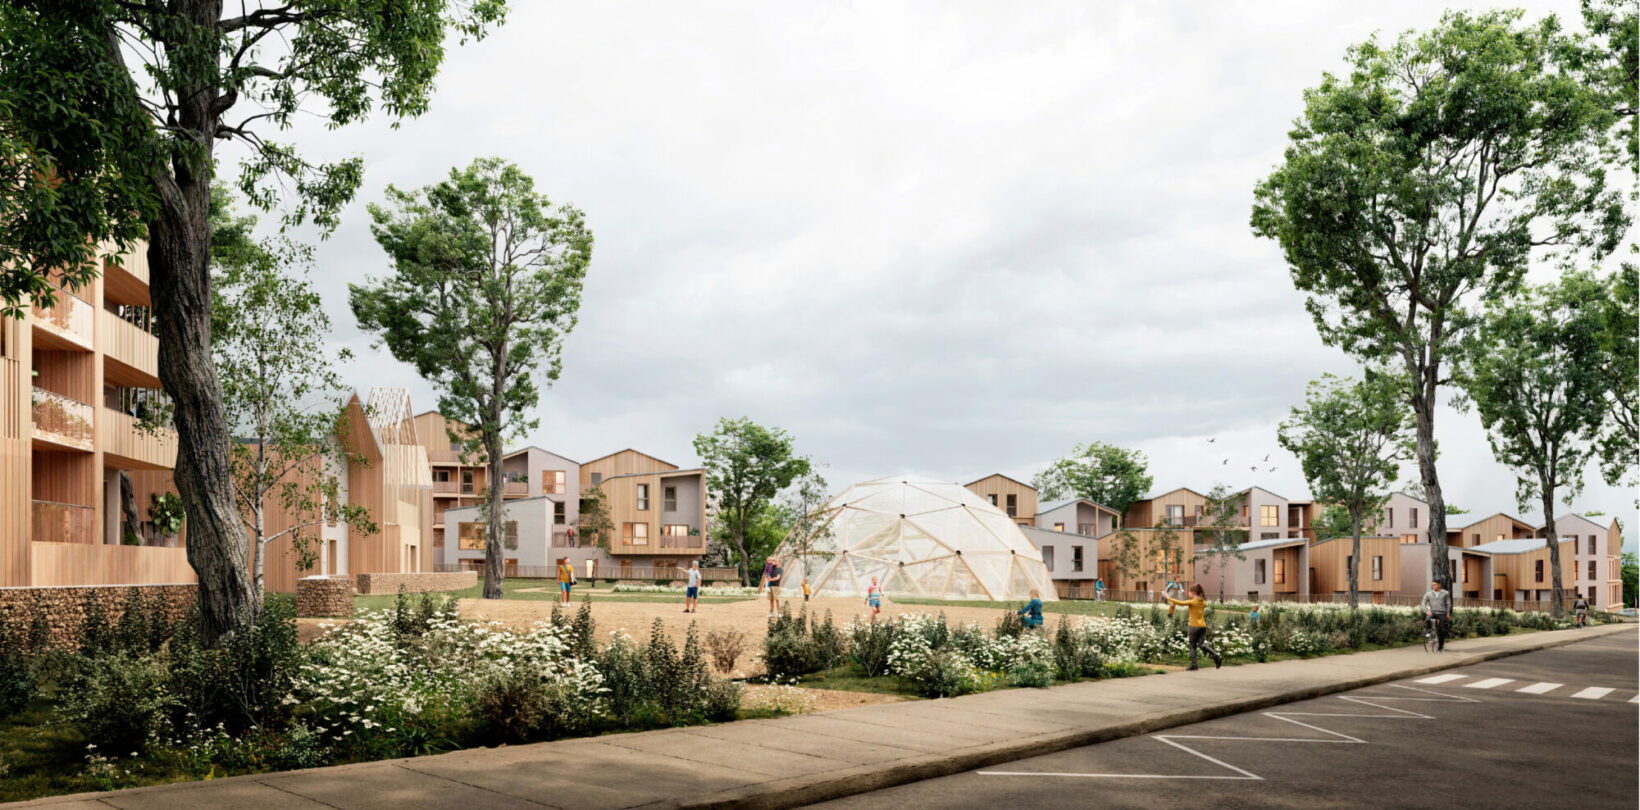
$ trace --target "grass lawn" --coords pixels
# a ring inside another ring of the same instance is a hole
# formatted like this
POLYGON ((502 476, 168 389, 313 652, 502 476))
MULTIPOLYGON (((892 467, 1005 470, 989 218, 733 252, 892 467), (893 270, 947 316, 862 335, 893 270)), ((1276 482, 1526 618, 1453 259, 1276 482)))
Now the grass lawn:
MULTIPOLYGON (((577 585, 572 592, 576 605, 585 596, 590 596, 594 602, 602 601, 638 603, 680 603, 682 594, 636 593, 616 593, 608 586, 601 587, 577 585)), ((503 599, 550 602, 558 600, 558 581, 545 579, 508 579, 503 582, 503 599)), ((375 595, 359 595, 354 598, 356 611, 392 609, 397 597, 396 593, 375 595)), ((719 604, 746 601, 757 596, 702 596, 698 601, 703 604, 719 604)), ((437 594, 459 598, 478 599, 482 597, 482 583, 469 588, 437 594)), ((419 594, 406 594, 413 601, 419 600, 419 594)))

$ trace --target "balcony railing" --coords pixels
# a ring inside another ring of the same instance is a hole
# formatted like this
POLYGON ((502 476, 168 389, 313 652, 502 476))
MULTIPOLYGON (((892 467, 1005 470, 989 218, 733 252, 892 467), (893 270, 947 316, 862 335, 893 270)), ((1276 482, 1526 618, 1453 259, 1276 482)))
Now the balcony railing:
POLYGON ((150 378, 150 385, 158 382, 157 373, 158 342, 156 337, 137 323, 133 322, 135 315, 122 315, 105 309, 97 312, 98 345, 107 357, 133 369, 150 378))
POLYGON ((529 494, 529 484, 525 481, 505 481, 503 495, 511 496, 516 495, 521 496, 529 494))
POLYGON ((40 542, 94 544, 103 542, 97 531, 95 510, 88 506, 39 500, 33 500, 32 505, 32 540, 40 542))
POLYGON ((91 406, 57 393, 34 387, 32 391, 32 407, 33 429, 36 438, 89 451, 93 449, 93 410, 91 406))
POLYGON ((660 547, 664 549, 704 549, 704 537, 698 534, 694 535, 672 535, 663 533, 660 537, 660 547))
POLYGON ((139 418, 120 411, 104 408, 101 414, 104 426, 104 439, 103 450, 107 454, 150 469, 169 469, 175 465, 178 442, 176 432, 168 427, 153 427, 141 426, 139 418))
POLYGON ((456 481, 433 481, 433 492, 436 494, 457 494, 461 492, 462 484, 456 481))
POLYGON ((60 289, 55 291, 55 302, 49 307, 36 303, 32 306, 32 312, 38 323, 51 332, 88 349, 93 346, 93 329, 95 321, 95 309, 91 304, 68 292, 60 289))

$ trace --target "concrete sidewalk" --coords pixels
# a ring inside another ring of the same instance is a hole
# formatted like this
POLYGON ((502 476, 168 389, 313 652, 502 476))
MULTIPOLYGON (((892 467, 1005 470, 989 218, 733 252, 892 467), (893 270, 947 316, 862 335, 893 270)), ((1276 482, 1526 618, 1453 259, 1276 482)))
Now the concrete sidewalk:
POLYGON ((1629 624, 1452 642, 1445 654, 1432 655, 1414 647, 1312 659, 1074 684, 1044 690, 1012 689, 952 699, 877 705, 820 714, 451 753, 425 757, 53 798, 22 804, 68 810, 225 808, 344 808, 351 810, 427 808, 608 808, 653 807, 787 808, 864 792, 1455 667, 1637 629, 1629 624))

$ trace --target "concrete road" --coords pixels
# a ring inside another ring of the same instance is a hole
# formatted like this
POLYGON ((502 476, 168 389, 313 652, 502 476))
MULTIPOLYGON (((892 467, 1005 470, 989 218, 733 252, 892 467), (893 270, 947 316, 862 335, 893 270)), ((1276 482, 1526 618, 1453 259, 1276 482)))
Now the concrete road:
POLYGON ((1092 808, 1481 808, 1636 809, 1640 743, 1636 632, 1625 633, 1364 689, 1045 756, 816 805, 837 810, 848 808, 1092 808))

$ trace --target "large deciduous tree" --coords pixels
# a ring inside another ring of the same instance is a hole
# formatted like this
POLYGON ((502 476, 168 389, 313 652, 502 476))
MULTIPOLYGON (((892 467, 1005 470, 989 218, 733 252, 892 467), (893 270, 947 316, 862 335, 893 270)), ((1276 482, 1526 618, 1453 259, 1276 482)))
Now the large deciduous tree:
POLYGON ((1305 111, 1295 125, 1281 164, 1257 186, 1250 224, 1256 234, 1276 240, 1324 341, 1368 362, 1396 362, 1409 378, 1403 394, 1414 415, 1420 475, 1429 501, 1432 564, 1440 579, 1449 586, 1444 502, 1436 467, 1435 412, 1458 342, 1473 328, 1475 300, 1504 298, 1519 286, 1529 261, 1609 254, 1630 222, 1619 190, 1608 186, 1609 135, 1616 119, 1606 93, 1582 81, 1578 44, 1562 32, 1554 17, 1526 25, 1517 11, 1447 14, 1433 31, 1406 34, 1387 47, 1372 39, 1347 50, 1348 76, 1323 75, 1320 85, 1305 92, 1305 111))
POLYGON ((1555 521, 1556 494, 1562 494, 1568 503, 1582 488, 1584 467, 1596 449, 1594 443, 1604 416, 1602 368, 1598 346, 1600 326, 1598 306, 1603 287, 1585 274, 1573 272, 1552 286, 1529 288, 1517 298, 1493 303, 1474 337, 1467 342, 1458 376, 1464 392, 1460 402, 1475 405, 1496 459, 1516 472, 1518 504, 1524 511, 1535 497, 1543 511, 1545 541, 1549 550, 1554 615, 1562 613, 1561 560, 1555 521))
POLYGON ((1218 483, 1206 495, 1202 520, 1197 523, 1197 533, 1204 535, 1207 542, 1197 555, 1205 560, 1203 570, 1210 575, 1216 566, 1219 574, 1219 602, 1224 602, 1226 574, 1232 560, 1246 560, 1246 555, 1240 547, 1249 537, 1247 522, 1242 516, 1241 506, 1249 492, 1231 493, 1226 485, 1218 483))
MULTIPOLYGON (((1353 545, 1348 568, 1350 609, 1358 608, 1362 526, 1366 515, 1376 515, 1398 474, 1401 462, 1413 455, 1413 436, 1402 401, 1405 379, 1397 375, 1378 373, 1369 368, 1361 381, 1326 375, 1308 385, 1305 404, 1293 407, 1290 416, 1278 429, 1279 444, 1298 458, 1315 500, 1330 507, 1346 511, 1353 545)), ((1448 573, 1444 553, 1434 571, 1448 573)))
POLYGON ((537 426, 528 415, 540 399, 539 379, 549 385, 561 375, 563 342, 574 326, 594 241, 581 212, 570 205, 554 205, 517 166, 498 158, 481 158, 464 168, 451 169, 448 179, 413 192, 388 187, 389 206, 371 204, 372 231, 394 266, 390 276, 350 287, 350 304, 362 328, 375 333, 397 359, 411 364, 438 389, 440 413, 468 428, 449 435, 467 458, 481 457, 487 468, 485 598, 502 598, 504 529, 502 472, 504 440, 537 426))
POLYGON ((1056 461, 1033 477, 1032 484, 1045 499, 1084 498, 1110 507, 1123 517, 1129 505, 1144 497, 1154 481, 1148 472, 1148 461, 1143 452, 1097 441, 1076 447, 1070 455, 1056 461))
POLYGON ((772 552, 785 532, 773 531, 773 544, 766 541, 770 532, 759 530, 780 522, 765 514, 775 496, 811 470, 810 460, 795 453, 792 437, 784 429, 764 427, 746 418, 735 419, 721 418, 712 433, 697 434, 693 447, 707 470, 707 484, 715 505, 721 540, 740 573, 742 583, 750 584, 758 554, 772 552))
POLYGON ((331 327, 320 297, 304 274, 293 271, 311 259, 308 247, 282 239, 254 239, 254 217, 236 217, 220 192, 212 199, 213 352, 229 426, 236 436, 231 453, 233 484, 250 541, 253 582, 252 618, 260 615, 267 544, 288 539, 298 570, 310 570, 318 556, 315 549, 321 525, 342 523, 367 536, 377 529, 364 507, 341 503, 339 470, 359 456, 338 429, 345 408, 344 389, 333 362, 348 357, 347 351, 333 354, 324 343, 331 327), (272 528, 267 519, 276 506, 286 518, 272 528))
MULTIPOLYGON (((1634 476, 1640 471, 1640 266, 1626 262, 1601 282, 1602 290, 1587 289, 1579 295, 1598 312, 1599 324, 1597 339, 1605 408, 1599 448, 1604 481, 1613 486, 1626 486, 1633 492, 1640 483, 1634 476)), ((1584 284, 1590 282, 1587 276, 1571 276, 1567 283, 1584 284)))
POLYGON ((225 3, 220 0, 17 0, 0 5, 0 181, 6 211, 0 218, 0 310, 16 316, 31 298, 51 298, 54 277, 71 288, 94 278, 105 252, 124 252, 146 238, 159 347, 159 376, 172 402, 179 445, 175 478, 188 514, 188 557, 198 576, 202 635, 212 645, 233 632, 254 600, 247 548, 232 485, 231 436, 212 355, 209 210, 218 143, 236 140, 246 151, 237 182, 253 204, 266 209, 283 204, 288 225, 311 221, 328 231, 361 182, 363 160, 355 157, 328 164, 309 162, 293 145, 272 139, 300 113, 316 114, 333 127, 361 121, 379 105, 395 120, 425 112, 449 37, 477 38, 504 16, 503 0, 319 0, 225 3))

